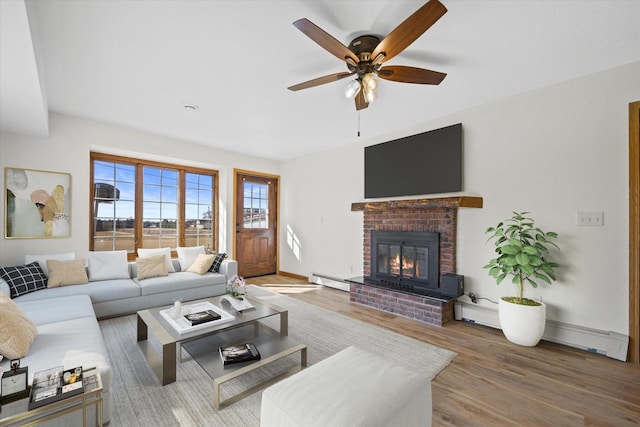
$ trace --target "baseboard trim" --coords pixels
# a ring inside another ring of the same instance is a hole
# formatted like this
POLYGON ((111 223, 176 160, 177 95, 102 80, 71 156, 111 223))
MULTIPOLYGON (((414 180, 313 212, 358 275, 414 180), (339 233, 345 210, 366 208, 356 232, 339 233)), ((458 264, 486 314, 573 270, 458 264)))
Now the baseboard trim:
POLYGON ((297 274, 284 271, 278 271, 277 274, 280 275, 287 277, 288 277, 301 280, 306 280, 308 279, 307 276, 299 275, 297 274))
MULTIPOLYGON (((547 319, 543 339, 549 341, 588 351, 605 355, 611 358, 627 362, 627 355, 629 340, 628 336, 611 331, 603 331, 547 319)), ((466 302, 457 301, 454 307, 456 320, 465 320, 495 328, 500 329, 499 317, 497 309, 489 307, 466 302)))
POLYGON ((350 292, 350 285, 344 281, 334 278, 329 277, 316 273, 312 273, 312 275, 308 277, 309 282, 333 288, 340 290, 350 292))

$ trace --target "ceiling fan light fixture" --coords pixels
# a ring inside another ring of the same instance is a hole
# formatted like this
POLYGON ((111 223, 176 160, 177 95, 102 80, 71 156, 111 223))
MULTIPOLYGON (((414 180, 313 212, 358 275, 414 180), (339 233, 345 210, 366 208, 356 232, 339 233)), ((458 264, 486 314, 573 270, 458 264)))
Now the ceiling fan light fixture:
POLYGON ((377 89, 378 85, 378 81, 374 73, 366 73, 362 79, 362 88, 364 97, 366 102, 369 103, 373 102, 376 98, 377 89))
POLYGON ((346 98, 351 99, 353 99, 358 93, 361 89, 361 85, 359 81, 356 79, 351 81, 350 81, 345 88, 344 94, 346 98))
POLYGON ((372 103, 376 98, 376 91, 368 88, 364 88, 363 91, 364 98, 367 103, 372 103))
POLYGON ((375 92, 378 86, 378 81, 375 74, 373 73, 368 73, 364 75, 363 80, 363 86, 375 92))

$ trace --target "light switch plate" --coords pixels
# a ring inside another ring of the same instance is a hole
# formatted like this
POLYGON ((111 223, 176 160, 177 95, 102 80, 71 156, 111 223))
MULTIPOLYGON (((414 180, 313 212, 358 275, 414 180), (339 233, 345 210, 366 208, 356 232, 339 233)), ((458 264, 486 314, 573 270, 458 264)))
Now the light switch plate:
POLYGON ((577 212, 577 226, 603 226, 604 224, 603 218, 605 214, 602 212, 577 212))

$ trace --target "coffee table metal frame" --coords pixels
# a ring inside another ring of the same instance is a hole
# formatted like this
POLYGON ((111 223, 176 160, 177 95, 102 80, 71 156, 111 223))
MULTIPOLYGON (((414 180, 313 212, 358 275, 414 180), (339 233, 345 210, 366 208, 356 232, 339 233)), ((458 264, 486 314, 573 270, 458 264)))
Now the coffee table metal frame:
POLYGON ((300 343, 261 322, 257 321, 252 324, 230 330, 224 331, 216 335, 210 336, 184 343, 183 347, 189 354, 213 380, 213 402, 216 409, 220 409, 303 369, 307 366, 307 346, 300 343), (221 395, 221 385, 234 379, 298 352, 300 353, 300 363, 266 380, 224 400, 221 395), (227 365, 223 365, 216 348, 237 344, 243 342, 251 342, 255 344, 261 353, 261 360, 227 365))
POLYGON ((219 296, 198 301, 208 301, 233 314, 236 318, 232 321, 189 333, 180 334, 159 314, 166 306, 137 312, 137 341, 150 366, 163 385, 169 384, 176 381, 176 356, 178 349, 182 360, 182 345, 214 335, 233 333, 232 330, 249 328, 253 330, 251 335, 244 335, 248 339, 261 337, 261 343, 274 348, 274 351, 267 351, 262 359, 251 363, 244 363, 225 368, 222 374, 217 370, 206 369, 200 360, 196 360, 214 380, 214 405, 218 409, 268 385, 307 366, 307 349, 305 345, 294 342, 288 337, 288 311, 270 303, 249 297, 255 308, 241 313, 235 312, 230 305, 223 305, 219 296), (244 392, 223 402, 220 401, 220 385, 223 383, 297 352, 301 352, 300 366, 295 367, 271 380, 244 392), (268 327, 259 320, 279 315, 279 330, 268 327), (160 346, 161 351, 158 353, 147 337, 150 332, 160 346))

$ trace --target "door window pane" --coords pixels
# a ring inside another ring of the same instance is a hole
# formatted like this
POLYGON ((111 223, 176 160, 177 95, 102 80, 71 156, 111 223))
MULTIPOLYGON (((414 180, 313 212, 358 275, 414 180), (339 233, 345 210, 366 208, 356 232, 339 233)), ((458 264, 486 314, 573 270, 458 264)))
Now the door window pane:
POLYGON ((265 229, 269 228, 269 184, 255 183, 245 181, 243 184, 244 188, 243 223, 244 228, 265 229))

